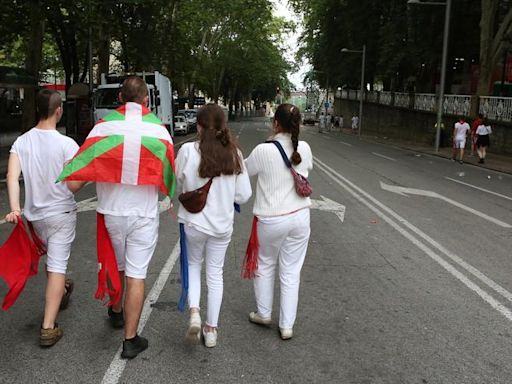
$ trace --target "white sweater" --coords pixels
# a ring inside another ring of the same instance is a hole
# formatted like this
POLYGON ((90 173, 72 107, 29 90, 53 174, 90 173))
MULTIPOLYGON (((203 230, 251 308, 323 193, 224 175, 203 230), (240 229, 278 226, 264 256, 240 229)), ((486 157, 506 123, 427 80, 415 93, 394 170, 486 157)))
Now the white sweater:
MULTIPOLYGON (((179 206, 178 221, 210 235, 222 237, 231 234, 233 230, 234 212, 234 203, 243 204, 251 197, 252 191, 248 174, 242 161, 243 172, 238 175, 222 175, 213 179, 204 209, 200 212, 195 214, 188 212, 183 206, 179 206)), ((184 144, 179 151, 176 161, 177 194, 194 190, 201 187, 208 182, 209 178, 203 178, 199 176, 200 155, 198 142, 184 144)), ((241 160, 244 157, 239 153, 241 160)))
MULTIPOLYGON (((253 214, 257 216, 275 216, 287 214, 311 206, 310 198, 301 197, 296 193, 293 178, 290 171, 287 167, 277 147, 271 143, 262 143, 256 147, 245 161, 248 172, 250 176, 258 175, 253 214)), ((313 166, 311 149, 307 143, 299 140, 298 149, 302 159, 301 163, 293 167, 300 174, 307 177, 313 166)), ((290 158, 293 150, 290 134, 279 133, 275 135, 272 139, 280 142, 289 158, 290 158)))

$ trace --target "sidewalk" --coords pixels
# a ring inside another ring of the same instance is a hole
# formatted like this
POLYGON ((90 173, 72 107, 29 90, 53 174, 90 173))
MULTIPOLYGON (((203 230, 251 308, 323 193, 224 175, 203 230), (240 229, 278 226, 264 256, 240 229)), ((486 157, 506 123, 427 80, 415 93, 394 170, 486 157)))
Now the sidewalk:
MULTIPOLYGON (((386 144, 413 151, 430 155, 451 159, 452 157, 452 148, 448 147, 439 149, 439 152, 436 153, 434 147, 428 146, 422 143, 418 144, 401 141, 396 139, 373 136, 368 136, 362 135, 362 140, 386 144)), ((512 155, 506 155, 496 154, 488 151, 485 161, 485 164, 478 164, 479 159, 477 154, 470 156, 470 148, 466 148, 464 158, 464 163, 470 165, 505 173, 512 174, 512 155)), ((355 136, 350 129, 344 128, 341 135, 346 135, 355 136)), ((331 132, 335 132, 339 133, 339 129, 331 132)))

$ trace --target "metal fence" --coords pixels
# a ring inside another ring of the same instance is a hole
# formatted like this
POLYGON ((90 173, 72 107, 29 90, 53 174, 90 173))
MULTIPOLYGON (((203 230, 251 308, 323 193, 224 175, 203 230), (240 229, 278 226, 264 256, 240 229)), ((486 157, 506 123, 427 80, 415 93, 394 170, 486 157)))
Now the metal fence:
MULTIPOLYGON (((512 98, 508 97, 495 97, 489 96, 477 98, 470 95, 445 95, 443 99, 443 113, 446 114, 460 116, 469 116, 471 112, 472 101, 478 102, 478 106, 477 110, 488 118, 495 121, 512 122, 512 98)), ((369 91, 365 93, 365 101, 368 102, 403 108, 410 108, 421 111, 433 112, 437 112, 437 95, 424 93, 420 94, 382 91, 369 91)), ((360 90, 343 90, 340 96, 344 99, 355 100, 359 100, 360 90)))
POLYGON ((479 112, 484 114, 488 118, 492 120, 496 120, 512 122, 512 98, 494 97, 480 97, 479 112))

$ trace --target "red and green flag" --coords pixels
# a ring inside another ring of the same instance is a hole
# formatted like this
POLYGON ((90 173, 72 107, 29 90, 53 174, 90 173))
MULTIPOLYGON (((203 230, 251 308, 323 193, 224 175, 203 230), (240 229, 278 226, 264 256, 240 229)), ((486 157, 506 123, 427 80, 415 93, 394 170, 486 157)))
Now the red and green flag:
POLYGON ((174 151, 172 139, 169 133, 158 118, 145 107, 139 104, 129 102, 106 116, 97 123, 73 159, 64 169, 57 181, 87 181, 117 183, 133 185, 158 185, 162 193, 172 197, 175 189, 174 160, 174 151))

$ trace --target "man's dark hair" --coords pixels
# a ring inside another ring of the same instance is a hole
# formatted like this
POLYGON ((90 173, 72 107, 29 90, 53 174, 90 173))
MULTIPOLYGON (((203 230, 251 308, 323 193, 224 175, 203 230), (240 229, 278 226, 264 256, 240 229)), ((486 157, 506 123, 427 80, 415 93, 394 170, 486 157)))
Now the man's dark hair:
POLYGON ((36 102, 37 110, 39 118, 44 120, 54 115, 56 111, 62 104, 62 100, 60 94, 56 91, 45 89, 39 91, 36 97, 36 102))
POLYGON ((123 103, 131 102, 135 102, 141 104, 144 98, 148 95, 148 91, 147 86, 145 82, 142 78, 135 76, 131 76, 124 80, 120 91, 123 103))

